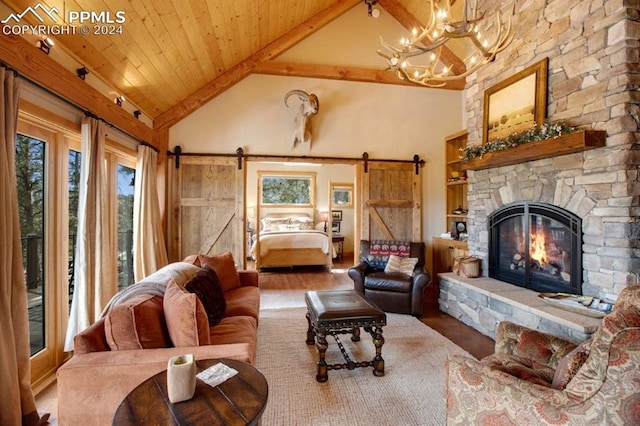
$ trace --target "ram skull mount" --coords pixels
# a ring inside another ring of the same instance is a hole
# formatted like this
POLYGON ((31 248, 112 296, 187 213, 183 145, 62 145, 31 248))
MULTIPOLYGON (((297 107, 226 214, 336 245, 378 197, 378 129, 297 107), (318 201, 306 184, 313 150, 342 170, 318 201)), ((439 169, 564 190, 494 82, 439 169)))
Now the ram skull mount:
POLYGON ((294 128, 292 138, 293 139, 292 148, 293 150, 298 143, 307 144, 309 151, 311 148, 312 127, 311 116, 317 114, 319 107, 318 97, 314 94, 310 94, 302 90, 291 90, 284 97, 285 104, 288 108, 289 106, 287 102, 290 97, 294 95, 297 96, 300 101, 300 106, 294 121, 294 128))

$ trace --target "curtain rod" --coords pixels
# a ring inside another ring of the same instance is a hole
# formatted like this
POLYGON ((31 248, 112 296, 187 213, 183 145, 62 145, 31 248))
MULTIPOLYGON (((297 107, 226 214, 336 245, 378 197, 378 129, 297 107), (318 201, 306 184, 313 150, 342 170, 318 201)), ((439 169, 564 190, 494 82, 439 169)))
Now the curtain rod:
POLYGON ((167 156, 175 156, 175 167, 179 169, 179 160, 181 156, 206 157, 215 157, 238 158, 238 168, 242 169, 242 160, 246 160, 251 158, 258 159, 288 159, 301 161, 308 160, 332 161, 345 162, 364 162, 364 172, 368 172, 368 163, 372 161, 377 162, 415 164, 415 173, 419 175, 419 168, 425 166, 425 161, 421 159, 418 154, 414 155, 412 160, 390 159, 370 159, 368 153, 364 152, 361 157, 341 157, 319 156, 294 156, 266 154, 245 154, 243 148, 238 147, 235 154, 225 153, 184 153, 179 145, 174 148, 174 151, 167 151, 167 156))
POLYGON ((84 113, 85 116, 100 120, 107 125, 125 134, 139 144, 146 146, 148 146, 153 149, 159 154, 160 150, 144 141, 141 140, 93 113, 81 107, 65 98, 39 83, 21 74, 16 70, 10 66, 0 61, 0 67, 13 71, 14 76, 24 80, 36 86, 40 89, 80 111, 84 113))

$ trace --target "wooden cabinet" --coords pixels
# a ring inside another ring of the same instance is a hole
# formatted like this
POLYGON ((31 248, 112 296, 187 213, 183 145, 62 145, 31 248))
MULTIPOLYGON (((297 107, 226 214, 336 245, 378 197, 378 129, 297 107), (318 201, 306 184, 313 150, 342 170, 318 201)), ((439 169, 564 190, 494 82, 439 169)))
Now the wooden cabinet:
POLYGON ((466 214, 468 210, 467 191, 467 181, 466 172, 462 168, 462 163, 460 159, 460 149, 465 148, 467 141, 467 131, 462 131, 445 138, 445 153, 446 211, 446 230, 451 231, 454 237, 460 233, 466 233, 466 214))
POLYGON ((432 303, 437 304, 437 299, 439 296, 439 283, 438 274, 452 271, 455 258, 459 256, 469 256, 467 241, 462 241, 444 238, 434 237, 433 240, 433 274, 432 278, 434 286, 433 294, 429 294, 431 304, 432 303))

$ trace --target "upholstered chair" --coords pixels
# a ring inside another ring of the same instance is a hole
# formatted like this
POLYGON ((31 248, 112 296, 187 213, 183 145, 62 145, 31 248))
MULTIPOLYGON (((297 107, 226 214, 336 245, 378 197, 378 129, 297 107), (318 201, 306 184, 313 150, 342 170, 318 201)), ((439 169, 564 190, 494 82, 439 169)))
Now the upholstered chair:
POLYGON ((425 266, 425 245, 421 242, 377 241, 360 240, 360 250, 359 263, 348 270, 348 274, 353 279, 355 290, 383 310, 389 312, 408 314, 420 317, 423 311, 423 296, 425 288, 431 281, 431 277, 425 266), (385 272, 390 256, 395 253, 398 257, 418 259, 416 264, 409 271, 399 272, 385 272))
POLYGON ((605 316, 601 325, 588 341, 578 345, 553 336, 503 321, 498 328, 495 353, 479 361, 458 355, 450 355, 447 365, 447 425, 454 425, 517 425, 640 425, 640 284, 623 289, 612 312, 605 316))

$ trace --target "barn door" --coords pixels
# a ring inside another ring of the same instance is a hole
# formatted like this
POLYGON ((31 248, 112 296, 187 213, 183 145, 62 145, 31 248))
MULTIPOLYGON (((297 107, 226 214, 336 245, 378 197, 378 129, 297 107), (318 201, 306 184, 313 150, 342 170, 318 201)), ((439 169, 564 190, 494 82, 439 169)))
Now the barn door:
POLYGON ((171 208, 169 219, 169 261, 178 261, 191 254, 218 254, 231 251, 239 267, 244 267, 244 193, 245 169, 239 170, 237 159, 216 157, 185 157, 180 157, 180 165, 177 169, 171 164, 169 174, 169 201, 171 208))
POLYGON ((410 163, 369 162, 367 172, 361 167, 362 202, 361 207, 361 239, 370 240, 380 239, 385 240, 399 240, 422 241, 421 216, 421 174, 416 174, 415 165, 410 163))

